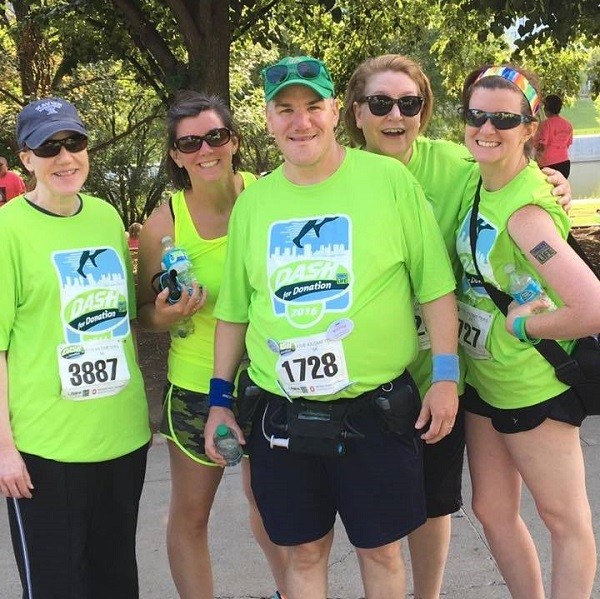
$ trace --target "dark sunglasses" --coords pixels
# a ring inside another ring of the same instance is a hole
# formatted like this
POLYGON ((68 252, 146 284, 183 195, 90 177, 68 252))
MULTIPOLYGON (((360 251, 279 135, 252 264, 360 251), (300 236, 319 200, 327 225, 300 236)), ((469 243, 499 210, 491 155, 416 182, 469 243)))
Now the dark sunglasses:
POLYGON ((523 123, 528 123, 536 120, 531 116, 518 114, 510 112, 490 112, 469 108, 462 111, 463 120, 467 125, 475 127, 481 127, 489 119, 493 126, 499 130, 506 130, 514 128, 523 123))
POLYGON ((52 139, 45 142, 37 148, 29 148, 35 156, 45 158, 56 157, 61 151, 64 146, 69 153, 77 153, 82 151, 88 147, 88 138, 81 134, 76 134, 63 139, 54 140, 52 139))
POLYGON ((204 142, 205 142, 211 147, 219 147, 225 145, 230 141, 232 133, 228 128, 223 127, 210 130, 204 136, 193 135, 185 136, 177 139, 174 143, 174 147, 183 153, 193 153, 201 149, 204 142))
POLYGON ((371 95, 362 98, 360 101, 362 103, 367 102, 371 113, 375 116, 385 116, 390 112, 396 103, 402 115, 411 117, 417 115, 420 111, 424 102, 424 97, 409 95, 395 99, 385 95, 371 95))
POLYGON ((267 82, 274 85, 277 85, 285 81, 289 76, 291 72, 295 71, 297 75, 304 79, 314 79, 319 76, 321 69, 321 64, 315 60, 307 59, 294 64, 286 65, 275 65, 268 67, 264 70, 264 75, 267 82))

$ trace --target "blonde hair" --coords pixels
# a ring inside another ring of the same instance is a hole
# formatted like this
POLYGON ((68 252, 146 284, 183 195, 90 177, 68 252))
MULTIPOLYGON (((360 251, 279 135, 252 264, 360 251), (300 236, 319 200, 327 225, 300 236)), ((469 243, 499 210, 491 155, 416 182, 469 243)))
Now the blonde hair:
POLYGON ((430 81, 418 64, 408 57, 398 54, 387 54, 365 60, 354 71, 349 81, 344 98, 344 121, 347 133, 353 142, 359 146, 364 146, 366 142, 364 135, 361 129, 357 127, 354 111, 354 103, 362 100, 368 80, 375 74, 386 71, 392 71, 406 74, 416 83, 419 89, 419 94, 425 99, 420 113, 421 117, 419 130, 420 134, 425 130, 430 121, 433 110, 433 94, 430 81))

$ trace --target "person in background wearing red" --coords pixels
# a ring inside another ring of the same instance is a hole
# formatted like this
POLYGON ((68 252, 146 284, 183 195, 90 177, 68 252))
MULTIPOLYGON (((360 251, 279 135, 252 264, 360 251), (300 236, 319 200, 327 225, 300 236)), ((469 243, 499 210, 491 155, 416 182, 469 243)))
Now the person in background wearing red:
POLYGON ((137 250, 139 247, 139 237, 142 229, 142 225, 137 222, 133 222, 129 227, 127 233, 128 245, 130 250, 137 250))
POLYGON ((570 122, 559 115, 563 104, 562 99, 556 95, 547 95, 543 103, 546 119, 540 123, 535 139, 536 160, 541 168, 548 167, 558 170, 568 179, 570 171, 570 162, 568 150, 573 141, 573 128, 570 122))
POLYGON ((8 169, 8 163, 5 157, 0 156, 0 206, 3 206, 8 201, 21 194, 26 190, 24 181, 20 175, 15 172, 8 169))

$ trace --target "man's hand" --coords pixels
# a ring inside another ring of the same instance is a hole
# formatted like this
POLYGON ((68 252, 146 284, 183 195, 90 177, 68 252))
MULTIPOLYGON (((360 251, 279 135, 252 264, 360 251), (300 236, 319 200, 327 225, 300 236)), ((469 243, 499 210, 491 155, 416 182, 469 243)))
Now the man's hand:
POLYGON ((416 429, 422 429, 431 420, 428 430, 421 435, 421 439, 427 443, 432 444, 437 442, 450 433, 453 427, 458 409, 458 401, 457 384, 452 381, 439 381, 432 384, 430 388, 425 395, 420 413, 415 426, 416 429))
POLYGON ((217 452, 214 443, 214 437, 216 429, 220 424, 224 424, 231 428, 236 436, 240 444, 245 445, 246 442, 243 434, 236 422, 232 411, 227 408, 214 406, 209 409, 209 415, 204 429, 205 449, 205 453, 212 461, 221 466, 226 466, 226 462, 222 456, 217 452))
POLYGON ((19 498, 32 498, 31 490, 34 488, 25 464, 20 454, 14 445, 0 447, 0 493, 6 497, 19 498))

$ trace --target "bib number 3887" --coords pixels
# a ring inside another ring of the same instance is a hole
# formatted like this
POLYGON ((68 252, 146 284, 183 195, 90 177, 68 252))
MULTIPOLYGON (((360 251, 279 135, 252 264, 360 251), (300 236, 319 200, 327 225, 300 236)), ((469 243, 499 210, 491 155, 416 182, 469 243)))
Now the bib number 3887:
POLYGON ((62 395, 65 399, 76 400, 83 400, 92 399, 114 395, 123 389, 128 384, 130 376, 121 340, 100 340, 84 342, 76 345, 59 345, 58 350, 59 371, 62 387, 62 395))

